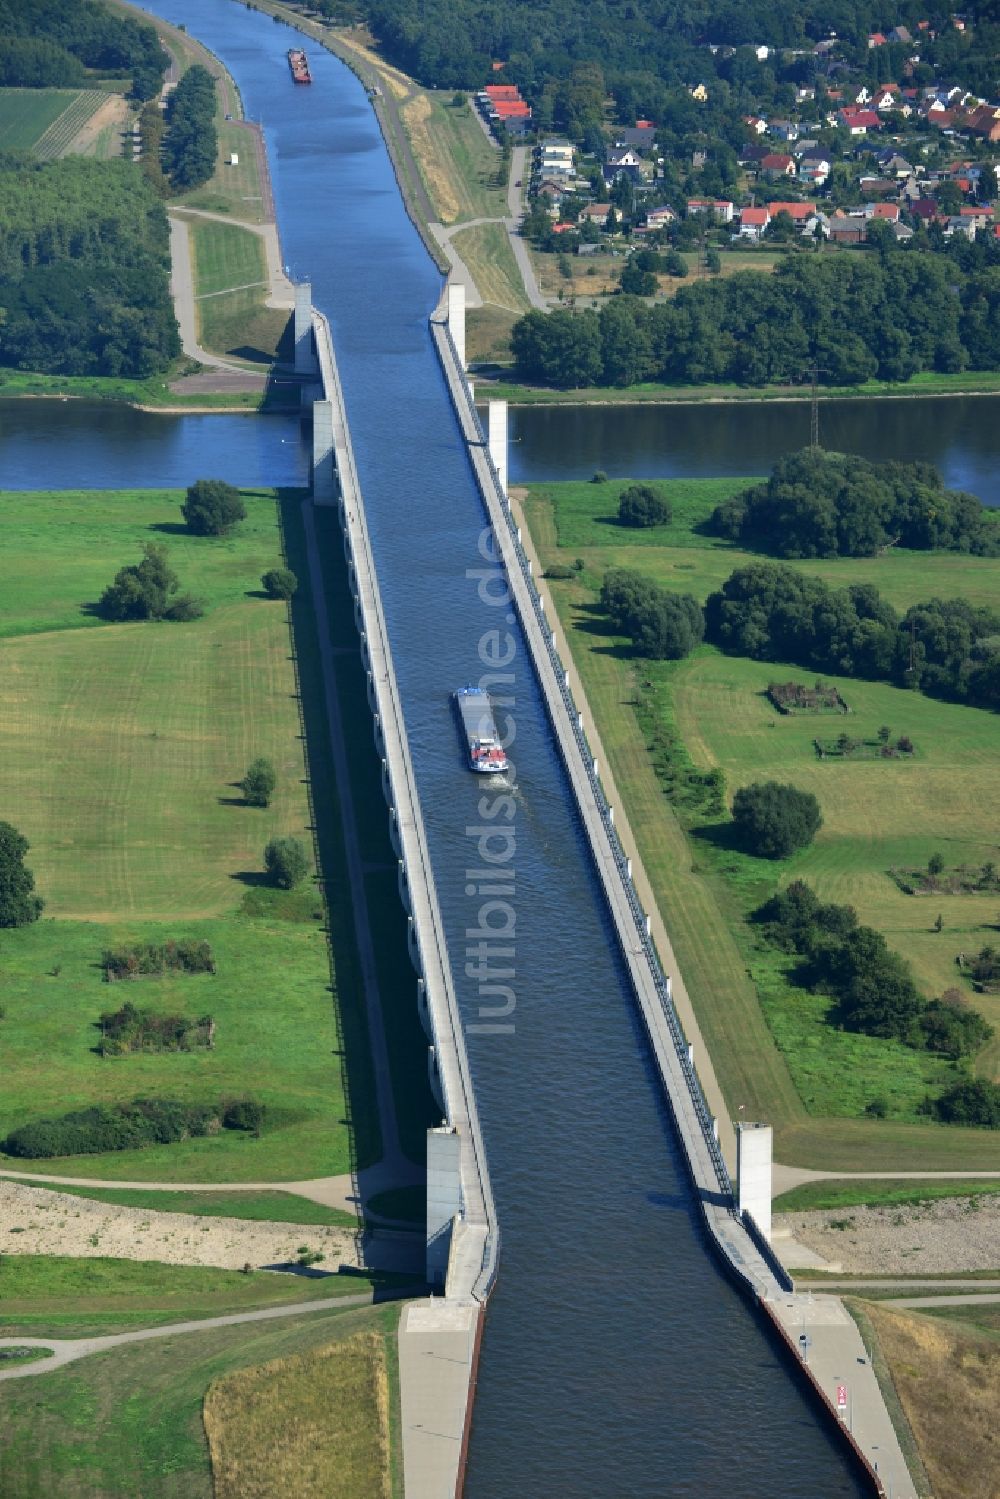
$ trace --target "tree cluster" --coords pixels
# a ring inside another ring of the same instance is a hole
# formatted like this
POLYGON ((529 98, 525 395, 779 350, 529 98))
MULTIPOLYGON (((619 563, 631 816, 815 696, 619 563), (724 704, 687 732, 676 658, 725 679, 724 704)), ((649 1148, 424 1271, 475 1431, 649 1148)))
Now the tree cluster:
POLYGON ((102 1153, 177 1142, 216 1133, 220 1128, 245 1129, 246 1105, 255 1101, 237 1099, 211 1104, 199 1104, 163 1098, 140 1099, 126 1103, 100 1106, 69 1112, 59 1117, 22 1126, 8 1134, 1 1147, 6 1154, 30 1159, 72 1155, 102 1153))
POLYGON ((301 841, 293 837, 278 837, 269 841, 264 850, 264 861, 266 874, 271 883, 279 888, 289 890, 300 884, 308 872, 309 861, 301 841))
POLYGON ((184 519, 193 534, 201 536, 221 536, 227 534, 233 526, 246 517, 246 508, 239 490, 222 480, 198 480, 188 488, 181 508, 184 519))
POLYGON ((194 64, 183 76, 170 96, 167 117, 167 127, 163 142, 163 160, 173 190, 181 192, 201 186, 214 174, 217 159, 218 139, 215 123, 216 103, 215 81, 209 71, 200 64, 194 64))
POLYGON ((777 563, 761 562, 737 569, 719 591, 710 595, 705 605, 706 637, 727 652, 762 660, 789 661, 818 671, 894 682, 982 707, 1000 709, 1000 655, 994 637, 1000 635, 1000 613, 959 600, 934 599, 911 607, 901 619, 871 584, 834 590, 821 580, 777 563))
POLYGON ((635 571, 614 569, 606 573, 601 593, 601 603, 618 631, 630 637, 638 653, 656 659, 682 659, 701 641, 705 630, 702 608, 691 595, 670 593, 635 571))
POLYGON ((181 349, 169 286, 168 224, 162 202, 130 163, 73 157, 43 164, 19 165, 0 171, 0 279, 3 283, 4 318, 0 319, 0 364, 55 374, 146 377, 165 368, 181 349))
POLYGON ((102 1013, 99 1020, 102 1035, 97 1050, 101 1056, 125 1056, 133 1053, 184 1051, 212 1047, 216 1025, 209 1014, 195 1019, 176 1014, 160 1014, 147 1009, 139 1009, 128 1001, 118 1011, 102 1013))
POLYGON ((851 385, 874 379, 903 382, 922 370, 994 369, 1000 367, 1000 266, 965 274, 949 256, 900 249, 879 258, 843 255, 786 257, 773 276, 751 271, 681 287, 671 301, 649 305, 635 298, 615 297, 602 310, 528 312, 513 326, 511 343, 520 377, 561 388, 630 385, 647 380, 687 384, 736 382, 740 384, 801 383, 815 366, 820 384, 851 385))
POLYGON ((807 846, 822 825, 822 817, 816 796, 792 785, 769 781, 749 784, 735 792, 732 810, 734 827, 740 842, 747 851, 758 857, 782 859, 807 846))
POLYGON ((143 546, 143 559, 140 563, 122 567, 99 600, 98 611, 102 617, 110 621, 156 620, 189 621, 199 617, 203 611, 202 607, 191 595, 179 593, 179 579, 167 563, 167 548, 162 544, 148 543, 143 546))
POLYGON ((44 903, 34 892, 34 875, 24 864, 24 857, 30 846, 27 839, 6 821, 0 821, 0 928, 18 927, 32 923, 40 916, 44 903))
POLYGON ((971 494, 946 489, 937 470, 930 463, 872 462, 859 457, 808 449, 780 458, 767 482, 740 493, 716 508, 709 523, 714 533, 787 558, 870 556, 895 543, 909 548, 951 550, 991 556, 1000 553, 1000 518, 971 494))
POLYGON ((779 892, 754 913, 754 920, 762 924, 773 944, 804 959, 802 976, 810 987, 832 996, 837 1002, 836 1019, 845 1029, 896 1040, 958 1060, 974 1053, 993 1035, 992 1029, 978 1012, 968 1006, 959 992, 952 990, 928 1004, 919 993, 907 961, 890 949, 881 933, 858 922, 857 914, 851 906, 821 903, 812 887, 798 880, 779 892))
POLYGON ((132 76, 132 95, 139 100, 151 98, 158 92, 169 60, 152 25, 120 13, 96 0, 29 0, 0 0, 0 84, 5 86, 74 88, 85 83, 85 69, 104 76, 132 76))
POLYGON ((943 1122, 970 1127, 1000 1128, 1000 1085, 983 1078, 969 1078, 958 1082, 939 1097, 927 1101, 925 1111, 943 1122))
POLYGON ((650 485, 638 484, 626 487, 620 495, 618 517, 621 524, 635 528, 651 528, 668 524, 672 516, 671 506, 666 498, 650 485))

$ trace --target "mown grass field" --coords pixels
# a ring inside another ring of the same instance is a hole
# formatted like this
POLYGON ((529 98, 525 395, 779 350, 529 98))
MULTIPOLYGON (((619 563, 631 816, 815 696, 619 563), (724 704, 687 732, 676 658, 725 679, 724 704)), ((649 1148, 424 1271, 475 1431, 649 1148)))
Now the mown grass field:
POLYGON ((217 117, 218 157, 214 175, 202 186, 178 197, 176 201, 179 206, 231 214, 233 218, 251 223, 262 223, 266 219, 255 138, 247 125, 234 121, 229 123, 217 117), (239 160, 232 166, 230 159, 234 153, 239 160))
POLYGON ((211 1452, 214 1499, 269 1499, 277 1493, 295 1494, 296 1499, 388 1499, 391 1493, 390 1460, 389 1391, 383 1330, 371 1329, 314 1349, 225 1374, 212 1382, 204 1402, 204 1422, 211 1452))
MULTIPOLYGON (((329 1225, 353 1228, 359 1223, 356 1215, 284 1191, 164 1191, 135 1188, 94 1188, 61 1186, 41 1180, 28 1184, 73 1197, 80 1197, 122 1207, 134 1207, 159 1212, 170 1212, 212 1217, 227 1217, 256 1221, 283 1222, 305 1225, 329 1225)), ((31 1170, 31 1162, 25 1162, 25 1169, 31 1170)))
POLYGON ((467 266, 485 303, 513 312, 527 311, 529 305, 505 228, 499 224, 486 224, 465 229, 454 235, 452 244, 467 266))
POLYGON ((266 266, 263 245, 259 235, 236 224, 228 224, 206 219, 195 219, 190 222, 189 231, 194 242, 195 289, 198 297, 248 285, 263 285, 266 278, 266 266))
POLYGON ((312 1276, 263 1271, 247 1275, 235 1270, 100 1257, 85 1258, 57 1255, 5 1255, 0 1270, 0 1336, 75 1337, 101 1336, 137 1328, 256 1310, 262 1307, 316 1300, 331 1301, 377 1288, 393 1288, 403 1283, 404 1277, 366 1273, 312 1276))
MULTIPOLYGON (((0 803, 32 843, 28 861, 47 904, 41 922, 0 936, 5 1067, 0 1130, 95 1102, 147 1095, 193 1099, 254 1094, 270 1105, 272 1124, 258 1140, 235 1132, 138 1151, 43 1162, 38 1171, 125 1179, 200 1180, 298 1179, 348 1170, 355 1148, 363 1160, 377 1158, 378 1124, 372 1120, 366 1034, 360 1015, 348 908, 335 922, 339 970, 334 999, 321 899, 311 879, 291 898, 262 886, 262 846, 275 834, 293 834, 311 847, 311 817, 286 607, 260 596, 259 573, 282 558, 276 498, 270 491, 246 494, 248 517, 228 539, 190 538, 180 522, 181 491, 7 495, 2 503, 8 544, 0 573, 0 760, 0 803), (119 565, 138 560, 144 540, 166 540, 183 585, 205 600, 206 616, 189 624, 98 624, 89 609, 119 565), (217 1020, 217 1043, 212 1050, 103 1059, 94 1054, 97 1015, 125 1001, 217 1020), (172 936, 209 939, 218 963, 216 975, 141 981, 124 992, 101 981, 100 951, 114 942, 172 936), (278 789, 268 810, 247 808, 235 783, 256 755, 270 757, 278 771, 278 789)), ((300 633, 311 628, 307 584, 296 602, 300 633)))
MULTIPOLYGON (((359 1334, 375 1334, 383 1343, 387 1368, 393 1355, 398 1306, 385 1307, 346 1309, 255 1324, 250 1323, 144 1342, 96 1355, 61 1371, 5 1384, 0 1391, 0 1415, 5 1437, 0 1454, 0 1488, 6 1499, 36 1499, 43 1494, 85 1499, 214 1499, 209 1447, 203 1425, 203 1401, 211 1384, 234 1371, 294 1357, 359 1334)), ((356 1390, 348 1415, 355 1441, 382 1427, 381 1413, 356 1390)), ((397 1423, 392 1421, 394 1471, 398 1472, 397 1423)))
MULTIPOLYGON (((1000 729, 994 716, 879 684, 837 680, 858 731, 874 731, 883 722, 913 737, 920 751, 915 762, 819 763, 810 745, 816 722, 804 717, 780 718, 760 695, 770 679, 812 680, 800 670, 724 657, 705 646, 683 663, 636 662, 625 643, 609 634, 595 601, 606 568, 631 565, 669 587, 702 598, 748 556, 697 531, 704 515, 740 481, 666 481, 676 514, 671 526, 638 538, 613 524, 623 483, 548 485, 531 490, 525 511, 544 565, 584 560, 582 575, 550 585, 726 1098, 776 1125, 778 1158, 830 1169, 992 1166, 997 1145, 988 1133, 927 1125, 916 1112, 919 1102, 953 1075, 947 1063, 896 1044, 839 1032, 826 1023, 829 1002, 789 983, 787 960, 762 944, 743 918, 783 880, 807 876, 826 898, 850 902, 910 958, 929 998, 957 980, 956 951, 988 939, 994 908, 977 897, 952 897, 941 903, 944 931, 930 931, 940 906, 899 893, 886 871, 907 857, 921 865, 940 844, 949 864, 992 857, 998 818, 995 765, 1000 729), (817 791, 826 818, 813 848, 782 865, 753 860, 729 848, 723 827, 704 826, 667 800, 647 748, 653 724, 680 737, 688 763, 725 770, 728 792, 751 779, 788 779, 817 791), (884 1097, 891 1117, 881 1124, 864 1117, 865 1105, 884 1097)), ((996 600, 1000 562, 934 556, 932 592, 996 600)), ((929 593, 928 558, 894 553, 877 577, 882 592, 900 608, 929 593)), ((877 563, 798 564, 852 583, 877 563)), ((996 1040, 976 1060, 984 1074, 997 1073, 996 1040)), ((997 1000, 976 996, 976 1004, 1000 1024, 997 1000)))

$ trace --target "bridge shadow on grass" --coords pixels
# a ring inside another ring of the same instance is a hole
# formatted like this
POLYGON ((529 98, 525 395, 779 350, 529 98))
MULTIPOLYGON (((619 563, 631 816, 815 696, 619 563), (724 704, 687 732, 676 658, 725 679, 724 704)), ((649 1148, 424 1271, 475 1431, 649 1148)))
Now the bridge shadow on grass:
MULTIPOLYGON (((404 1154, 418 1166, 424 1165, 427 1127, 440 1121, 427 1084, 426 1041, 416 1009, 416 977, 407 952, 407 922, 395 885, 397 860, 389 839, 389 820, 381 782, 340 529, 335 509, 315 512, 320 561, 323 570, 337 700, 341 716, 358 833, 399 1138, 404 1154)), ((355 1173, 380 1161, 383 1151, 371 1057, 366 1004, 352 909, 338 785, 334 775, 310 573, 302 516, 303 490, 279 491, 279 511, 284 563, 295 573, 300 585, 289 604, 293 656, 299 689, 315 857, 328 901, 327 935, 336 1037, 349 1125, 352 1169, 355 1173)))
POLYGON ((147 529, 163 535, 175 537, 181 536, 190 538, 193 534, 187 524, 183 522, 160 522, 151 523, 147 529))
POLYGON ((264 887, 271 888, 272 882, 264 871, 239 871, 234 873, 230 877, 252 889, 264 887))

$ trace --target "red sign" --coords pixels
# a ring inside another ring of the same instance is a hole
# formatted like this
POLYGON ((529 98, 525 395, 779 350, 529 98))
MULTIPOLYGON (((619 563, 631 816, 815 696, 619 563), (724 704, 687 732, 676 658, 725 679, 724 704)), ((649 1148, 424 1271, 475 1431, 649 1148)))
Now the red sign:
POLYGON ((845 1385, 841 1384, 837 1386, 837 1403, 838 1409, 843 1410, 847 1408, 847 1389, 845 1385))

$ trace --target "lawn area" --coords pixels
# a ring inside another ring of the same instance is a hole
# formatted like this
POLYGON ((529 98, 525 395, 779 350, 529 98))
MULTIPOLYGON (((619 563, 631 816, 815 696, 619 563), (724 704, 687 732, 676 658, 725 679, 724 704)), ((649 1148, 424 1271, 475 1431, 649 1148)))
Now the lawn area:
POLYGON ((499 224, 485 224, 463 230, 453 236, 452 242, 456 251, 466 264, 485 303, 512 311, 526 311, 529 306, 505 228, 499 224))
POLYGON ((0 1271, 0 1336, 76 1337, 101 1336, 132 1329, 256 1310, 262 1307, 316 1300, 335 1300, 376 1288, 392 1289, 402 1285, 405 1277, 363 1272, 314 1276, 262 1271, 248 1275, 236 1270, 114 1258, 84 1258, 56 1255, 4 1255, 0 1271))
MULTIPOLYGON (((51 375, 0 368, 0 396, 6 398, 29 397, 66 398, 106 401, 149 408, 188 410, 222 409, 258 410, 265 403, 260 393, 241 391, 218 393, 205 392, 179 393, 171 388, 171 382, 199 368, 182 357, 165 373, 140 380, 108 376, 74 376, 51 375)), ((275 396, 269 391, 267 405, 275 405, 275 396)), ((294 406, 298 410, 298 391, 294 390, 294 406)))
MULTIPOLYGON (((810 400, 810 387, 769 386, 753 387, 733 385, 671 385, 649 382, 627 387, 591 387, 567 390, 502 381, 483 387, 482 394, 518 405, 541 404, 612 404, 675 403, 715 401, 810 400)), ((947 394, 990 393, 1000 390, 1000 371, 972 371, 958 374, 919 373, 904 383, 870 381, 860 385, 843 387, 823 387, 819 399, 867 399, 885 396, 900 398, 947 394)))
POLYGON ((803 1212, 817 1210, 835 1210, 844 1207, 865 1205, 880 1206, 907 1206, 945 1198, 990 1196, 1000 1193, 1000 1180, 955 1179, 948 1181, 931 1178, 922 1181, 904 1178, 896 1180, 851 1180, 808 1182, 774 1199, 773 1208, 775 1212, 803 1212))
MULTIPOLYGON (((227 1217, 256 1221, 285 1222, 303 1225, 328 1225, 355 1228, 358 1224, 357 1215, 323 1205, 288 1192, 278 1191, 165 1191, 122 1188, 94 1188, 61 1186, 41 1180, 29 1184, 66 1195, 94 1200, 117 1206, 212 1217, 227 1217)), ((25 1169, 32 1170, 31 1162, 24 1162, 25 1169)))
POLYGON ((468 309, 466 315, 466 347, 468 364, 472 369, 478 362, 489 363, 510 358, 509 340, 512 327, 520 314, 507 309, 489 305, 478 308, 468 309))
POLYGON ((489 141, 473 114, 473 105, 468 102, 459 107, 452 106, 452 94, 420 91, 401 111, 405 128, 427 191, 442 223, 448 225, 473 218, 500 218, 507 214, 506 181, 500 182, 501 154, 489 141))
POLYGON ((0 151, 31 151, 51 127, 74 106, 80 106, 82 101, 96 99, 83 111, 85 120, 107 97, 92 90, 74 90, 50 88, 5 88, 0 88, 0 151))
POLYGON ((205 184, 175 199, 177 206, 195 208, 213 212, 231 214, 233 218, 251 223, 264 223, 266 217, 256 140, 252 128, 245 123, 237 121, 227 122, 217 118, 218 155, 215 173, 205 184), (239 158, 236 165, 230 164, 233 153, 239 158))
POLYGON ((263 244, 259 235, 236 224, 228 224, 205 219, 192 219, 189 224, 189 232, 194 243, 195 290, 198 297, 250 285, 264 285, 267 274, 263 244))
MULTIPOLYGON (((274 492, 247 493, 248 518, 227 539, 192 538, 179 521, 180 491, 118 493, 17 494, 2 500, 8 540, 0 625, 0 799, 31 843, 29 863, 47 905, 41 922, 2 934, 5 1072, 0 1129, 93 1103, 145 1095, 210 1100, 253 1093, 270 1106, 271 1124, 259 1139, 235 1132, 136 1151, 45 1162, 38 1172, 184 1181, 296 1179, 342 1172, 379 1155, 348 900, 333 922, 334 981, 320 896, 311 880, 289 897, 262 886, 262 846, 274 834, 295 834, 311 847, 311 822, 286 607, 259 596, 260 573, 283 557, 274 492), (215 975, 143 980, 129 991, 134 1004, 217 1020, 214 1049, 103 1059, 94 1054, 97 1015, 122 1004, 124 996, 101 981, 100 951, 120 940, 206 938, 218 962, 215 975), (206 616, 193 623, 101 625, 86 611, 120 564, 138 560, 142 541, 167 537, 181 582, 206 601, 206 616), (268 810, 246 807, 234 782, 258 754, 274 761, 279 785, 268 810)), ((310 651, 311 606, 305 581, 294 608, 300 656, 310 651)), ((324 862, 327 878, 340 890, 337 834, 329 834, 324 862)), ((322 738, 309 744, 313 760, 323 759, 322 738)), ((332 788, 323 805, 336 817, 332 788)), ((293 493, 283 501, 294 512, 300 497, 293 493)))
MULTIPOLYGON (((44 1493, 64 1499, 214 1499, 211 1460, 203 1423, 203 1401, 211 1384, 235 1371, 306 1354, 333 1342, 359 1335, 374 1335, 383 1343, 385 1364, 389 1369, 398 1318, 397 1306, 351 1309, 220 1328, 118 1348, 57 1372, 6 1384, 0 1392, 0 1415, 6 1436, 0 1463, 0 1487, 6 1499, 36 1499, 44 1493)), ((383 1412, 355 1389, 350 1411, 353 1446, 368 1432, 383 1429, 383 1412)))
MULTIPOLYGON (((702 598, 748 556, 697 531, 700 521, 739 481, 664 481, 659 487, 674 502, 674 521, 659 533, 628 533, 614 524, 619 490, 629 481, 538 486, 530 492, 524 509, 543 564, 585 562, 579 577, 549 585, 727 1101, 775 1124, 777 1158, 827 1169, 968 1169, 995 1164, 995 1135, 920 1123, 916 1105, 954 1076, 949 1063, 894 1043, 839 1032, 825 1022, 829 1002, 790 983, 787 959, 762 943, 743 918, 783 880, 804 875, 826 898, 850 902, 910 958, 929 998, 956 980, 955 955, 996 912, 978 897, 949 897, 941 903, 944 932, 930 930, 938 911, 921 898, 903 896, 886 872, 906 855, 921 865, 941 843, 948 864, 991 857, 990 831, 999 824, 994 765, 1000 738, 996 716, 877 684, 837 679, 861 733, 888 722, 898 733, 911 733, 920 751, 914 762, 818 762, 811 743, 817 724, 805 716, 781 718, 761 695, 769 680, 811 680, 810 673, 723 656, 706 646, 682 663, 635 661, 625 643, 611 636, 595 602, 603 573, 610 566, 632 566, 664 585, 702 598), (782 866, 754 860, 730 849, 718 821, 702 817, 685 787, 684 772, 719 767, 725 771, 727 795, 748 780, 776 777, 817 791, 826 822, 813 847, 782 866), (887 1100, 890 1118, 883 1123, 864 1118, 865 1105, 876 1097, 887 1100), (677 778, 673 801, 665 797, 663 776, 677 778)), ((898 607, 928 595, 928 557, 897 552, 881 561, 794 564, 848 583, 867 578, 875 567, 880 588, 898 607)), ((996 601, 1000 562, 934 554, 932 592, 996 601)), ((976 1059, 979 1070, 997 1074, 996 1040, 976 1059)), ((998 998, 977 996, 975 1002, 1000 1028, 998 998)))
POLYGON ((204 1402, 204 1422, 211 1452, 214 1499, 269 1499, 279 1493, 293 1494, 298 1499, 377 1499, 391 1495, 390 1460, 389 1390, 383 1329, 377 1328, 258 1366, 236 1370, 214 1380, 204 1402))

